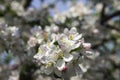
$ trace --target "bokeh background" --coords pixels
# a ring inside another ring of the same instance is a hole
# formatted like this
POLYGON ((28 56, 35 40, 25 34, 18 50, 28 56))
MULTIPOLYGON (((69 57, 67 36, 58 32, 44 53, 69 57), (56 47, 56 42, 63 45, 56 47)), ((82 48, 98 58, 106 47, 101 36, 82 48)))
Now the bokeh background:
POLYGON ((83 74, 83 80, 120 80, 120 0, 0 0, 0 80, 53 80, 48 76, 47 76, 39 74, 39 67, 35 62, 33 58, 33 55, 35 55, 37 51, 39 44, 34 42, 34 40, 30 43, 32 33, 31 32, 35 26, 36 27, 40 26, 47 31, 51 27, 58 26, 61 32, 64 28, 66 28, 76 27, 79 33, 83 33, 83 35, 85 39, 85 41, 91 43, 92 45, 91 49, 94 51, 98 51, 100 54, 95 60, 91 61, 91 66, 86 73, 83 74))

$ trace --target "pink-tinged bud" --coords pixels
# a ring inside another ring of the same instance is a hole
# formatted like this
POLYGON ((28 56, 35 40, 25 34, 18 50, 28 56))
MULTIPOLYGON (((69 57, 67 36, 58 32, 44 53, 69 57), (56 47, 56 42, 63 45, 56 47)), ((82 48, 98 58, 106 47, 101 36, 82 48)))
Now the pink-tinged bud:
POLYGON ((62 72, 64 72, 69 68, 66 66, 64 66, 62 70, 62 72))
POLYGON ((92 33, 93 31, 93 34, 97 35, 95 34, 99 34, 99 30, 97 29, 93 29, 92 33))
POLYGON ((91 48, 91 44, 89 43, 83 43, 83 48, 87 49, 87 50, 91 48))

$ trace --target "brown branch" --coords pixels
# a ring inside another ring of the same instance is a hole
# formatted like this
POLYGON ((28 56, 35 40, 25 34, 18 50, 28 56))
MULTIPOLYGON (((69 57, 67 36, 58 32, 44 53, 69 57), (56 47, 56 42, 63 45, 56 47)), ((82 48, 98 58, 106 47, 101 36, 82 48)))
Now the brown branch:
POLYGON ((105 16, 105 12, 106 4, 104 2, 103 5, 100 16, 101 22, 102 20, 105 16))
POLYGON ((107 14, 106 15, 105 10, 107 6, 104 2, 103 4, 103 7, 101 11, 100 19, 100 23, 103 24, 104 24, 108 21, 117 16, 120 16, 120 10, 118 10, 111 14, 107 14))
POLYGON ((115 31, 120 32, 120 28, 115 27, 108 24, 104 24, 105 27, 110 29, 117 30, 115 31))
POLYGON ((119 10, 115 12, 110 15, 106 15, 100 17, 102 18, 101 23, 103 24, 115 17, 118 16, 120 16, 120 10, 119 10))
POLYGON ((31 4, 33 0, 26 0, 25 5, 24 3, 24 8, 27 9, 31 4))
POLYGON ((107 7, 105 3, 103 3, 103 7, 101 11, 100 20, 100 24, 107 28, 116 30, 116 31, 120 32, 120 28, 115 27, 108 24, 107 23, 108 21, 117 16, 120 16, 120 10, 118 10, 115 12, 111 14, 106 14, 105 11, 106 7, 107 7))

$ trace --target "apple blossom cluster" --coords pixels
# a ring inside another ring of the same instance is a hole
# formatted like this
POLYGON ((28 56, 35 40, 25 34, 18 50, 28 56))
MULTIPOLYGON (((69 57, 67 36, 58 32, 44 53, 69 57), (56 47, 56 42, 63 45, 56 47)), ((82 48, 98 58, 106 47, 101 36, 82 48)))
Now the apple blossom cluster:
POLYGON ((43 43, 52 39, 53 39, 56 34, 54 34, 59 32, 59 27, 57 25, 53 24, 50 25, 52 26, 46 26, 44 30, 42 30, 41 26, 34 26, 34 27, 30 29, 30 33, 31 33, 29 37, 28 44, 28 48, 30 48, 36 46, 36 44, 43 44, 43 43))
POLYGON ((71 64, 74 65, 78 65, 82 72, 86 72, 89 67, 87 64, 86 67, 83 63, 85 62, 81 62, 84 58, 93 59, 97 56, 92 52, 90 48, 91 46, 91 44, 90 43, 86 43, 84 42, 84 38, 81 36, 83 35, 78 33, 76 28, 74 27, 73 26, 70 30, 67 28, 65 28, 63 33, 51 33, 51 35, 54 34, 54 37, 50 40, 49 40, 46 42, 45 42, 39 46, 37 54, 34 55, 34 57, 40 66, 41 73, 43 73, 49 75, 52 73, 54 73, 59 76, 61 76, 63 72, 64 72, 68 69, 69 69, 71 64))

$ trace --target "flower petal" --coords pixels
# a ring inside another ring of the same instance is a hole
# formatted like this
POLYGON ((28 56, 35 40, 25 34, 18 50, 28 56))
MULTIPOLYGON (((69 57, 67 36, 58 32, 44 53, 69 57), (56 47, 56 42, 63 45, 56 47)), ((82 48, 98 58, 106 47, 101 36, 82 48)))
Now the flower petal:
POLYGON ((77 52, 73 52, 70 54, 72 54, 74 59, 77 59, 79 57, 79 53, 77 52))
POLYGON ((65 66, 65 61, 61 59, 57 61, 56 65, 58 69, 58 70, 62 71, 62 70, 65 66))
POLYGON ((77 31, 76 27, 72 27, 70 30, 71 35, 72 34, 77 33, 77 31))
POLYGON ((66 55, 65 53, 63 58, 66 62, 70 62, 73 58, 73 55, 67 53, 66 55))
POLYGON ((95 59, 99 54, 99 52, 88 51, 84 51, 86 52, 86 56, 90 59, 95 59))
POLYGON ((69 32, 68 28, 65 28, 64 31, 64 32, 67 36, 69 32))
POLYGON ((53 71, 53 66, 52 66, 45 68, 45 74, 50 75, 53 71))
POLYGON ((82 38, 82 34, 77 35, 74 39, 74 40, 78 40, 82 38))
POLYGON ((40 60, 43 56, 41 54, 37 53, 36 56, 35 54, 33 58, 38 59, 36 60, 40 60))
POLYGON ((89 66, 90 65, 85 64, 81 64, 83 63, 79 64, 79 66, 83 72, 86 72, 88 70, 89 66))
POLYGON ((71 45, 72 50, 77 48, 80 47, 81 43, 80 41, 79 43, 75 43, 72 47, 71 45))
POLYGON ((54 70, 54 71, 57 76, 60 77, 62 76, 62 72, 57 69, 54 70))

